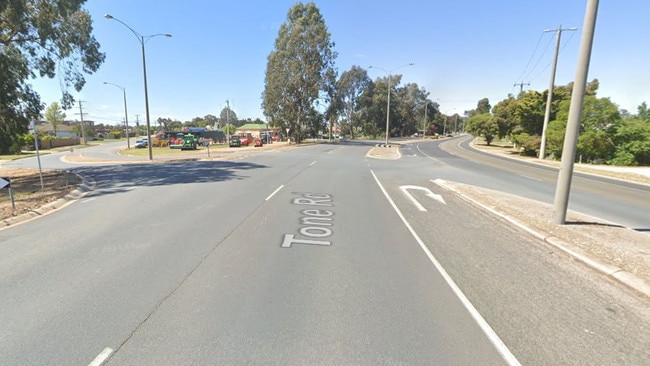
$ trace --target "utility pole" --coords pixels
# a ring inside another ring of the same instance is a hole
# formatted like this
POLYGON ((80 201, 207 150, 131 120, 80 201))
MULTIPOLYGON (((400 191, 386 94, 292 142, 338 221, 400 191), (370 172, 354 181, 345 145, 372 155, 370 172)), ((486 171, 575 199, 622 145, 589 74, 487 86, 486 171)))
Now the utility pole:
POLYGON ((78 101, 80 112, 80 117, 81 123, 80 121, 81 127, 81 132, 83 143, 85 146, 86 142, 84 127, 83 112, 82 105, 82 101, 80 100, 78 101))
POLYGON ((561 25, 557 29, 553 30, 546 30, 543 32, 556 32, 556 43, 554 59, 551 73, 550 84, 549 86, 544 120, 540 148, 539 159, 545 159, 546 139, 546 131, 550 118, 551 107, 552 101, 554 84, 556 72, 561 37, 562 31, 574 31, 578 28, 564 28, 564 30, 561 25))
POLYGON ((555 223, 560 225, 565 224, 572 176, 576 152, 576 147, 578 138, 584 103, 584 98, 592 48, 599 2, 596 0, 588 0, 585 16, 576 72, 563 148, 561 163, 554 202, 553 217, 555 223))
POLYGON ((139 138, 139 114, 136 114, 136 139, 139 138))
POLYGON ((424 116, 423 131, 423 138, 427 137, 426 136, 426 131, 427 113, 428 101, 425 101, 425 112, 424 116))
POLYGON ((514 87, 515 86, 520 86, 520 93, 523 92, 523 88, 524 84, 526 86, 530 86, 530 82, 526 83, 520 82, 522 83, 516 83, 512 86, 514 87))
POLYGON ((226 100, 227 106, 227 131, 228 133, 227 137, 227 141, 229 144, 230 136, 230 122, 229 124, 230 112, 229 100, 226 100))

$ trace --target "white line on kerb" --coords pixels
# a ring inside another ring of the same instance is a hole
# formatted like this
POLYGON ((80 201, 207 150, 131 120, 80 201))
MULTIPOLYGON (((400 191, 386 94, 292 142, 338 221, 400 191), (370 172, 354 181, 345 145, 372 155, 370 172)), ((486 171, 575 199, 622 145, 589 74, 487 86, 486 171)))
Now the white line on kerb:
POLYGON ((515 366, 521 366, 519 362, 499 337, 476 309, 433 255, 403 215, 381 183, 373 171, 371 170, 374 179, 385 196, 404 224, 430 260, 434 266, 442 276, 466 309, 501 355, 508 365, 515 366))
POLYGON ((110 358, 114 351, 113 349, 107 347, 87 366, 100 366, 102 365, 110 358))
POLYGON ((280 185, 277 189, 270 194, 265 200, 266 201, 268 201, 270 199, 279 191, 284 187, 284 185, 280 185))

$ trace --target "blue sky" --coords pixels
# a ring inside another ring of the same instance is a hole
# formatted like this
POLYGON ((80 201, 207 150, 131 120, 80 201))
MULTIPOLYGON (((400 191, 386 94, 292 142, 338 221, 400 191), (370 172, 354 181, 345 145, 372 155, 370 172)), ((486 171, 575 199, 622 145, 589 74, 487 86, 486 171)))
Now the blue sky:
MULTIPOLYGON (((430 99, 437 100, 443 113, 459 113, 475 107, 478 100, 486 96, 493 105, 520 89, 515 83, 530 83, 525 89, 544 90, 548 87, 556 33, 543 33, 558 26, 579 28, 574 32, 564 32, 555 85, 563 85, 574 80, 586 4, 586 0, 545 0, 443 1, 329 0, 316 2, 328 27, 338 55, 336 64, 340 74, 354 65, 366 67, 371 65, 393 70, 412 61, 416 65, 396 70, 403 75, 402 83, 415 82, 430 92, 430 99)), ((117 22, 103 17, 106 12, 125 22, 141 34, 171 33, 173 38, 155 37, 146 44, 147 70, 151 122, 162 116, 183 121, 208 114, 218 115, 228 100, 239 118, 264 118, 260 105, 267 56, 272 51, 279 26, 285 21, 293 0, 249 1, 90 0, 84 5, 94 19, 94 34, 108 57, 97 73, 88 76, 85 88, 74 96, 84 101, 84 117, 100 123, 119 124, 124 118, 122 91, 104 81, 126 87, 130 125, 138 116, 141 123, 145 118, 144 96, 140 44, 129 30, 117 22)), ((650 0, 605 1, 600 1, 589 79, 598 78, 600 83, 599 97, 608 97, 622 108, 635 112, 641 101, 650 102, 650 51, 648 47, 650 0)), ((59 80, 33 80, 33 84, 46 104, 60 99, 59 80)), ((385 76, 382 71, 370 69, 369 74, 373 79, 385 76)), ((78 109, 66 111, 68 119, 78 119, 78 109)))

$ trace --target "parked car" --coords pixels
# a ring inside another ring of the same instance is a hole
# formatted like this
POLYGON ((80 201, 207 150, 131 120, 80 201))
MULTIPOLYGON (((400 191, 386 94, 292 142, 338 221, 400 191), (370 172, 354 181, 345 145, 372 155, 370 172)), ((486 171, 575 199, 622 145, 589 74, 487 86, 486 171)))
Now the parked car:
POLYGON ((134 147, 137 148, 144 148, 148 146, 148 140, 146 139, 138 139, 140 140, 136 140, 134 147))
POLYGON ((241 145, 242 146, 247 146, 253 143, 253 139, 249 137, 239 137, 241 145))
POLYGON ((229 146, 232 147, 240 147, 242 144, 239 136, 231 136, 230 139, 229 146))
POLYGON ((263 143, 261 139, 255 139, 255 145, 253 146, 258 147, 262 147, 263 145, 263 143))

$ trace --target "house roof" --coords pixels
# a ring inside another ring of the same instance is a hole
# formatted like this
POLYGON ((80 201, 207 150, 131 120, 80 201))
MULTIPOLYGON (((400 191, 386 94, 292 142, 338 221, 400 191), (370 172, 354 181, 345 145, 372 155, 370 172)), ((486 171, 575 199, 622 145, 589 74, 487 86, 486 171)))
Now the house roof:
POLYGON ((245 124, 237 128, 237 130, 275 130, 275 129, 269 126, 267 128, 267 124, 248 123, 250 124, 245 124))
MULTIPOLYGON (((50 131, 54 131, 54 129, 53 125, 49 122, 41 122, 40 124, 36 126, 37 130, 42 131, 48 132, 50 131)), ((57 126, 56 130, 59 132, 71 132, 73 131, 73 127, 64 123, 62 123, 57 126)))

